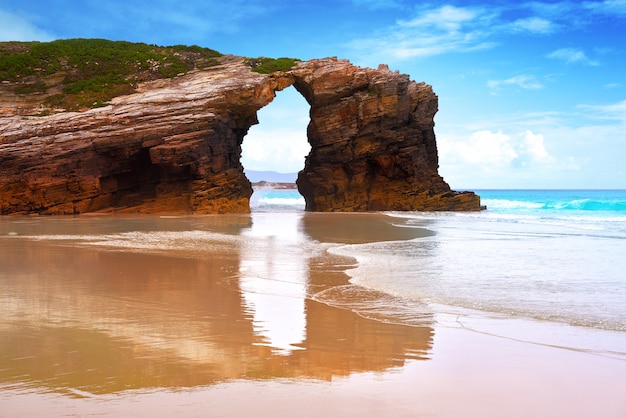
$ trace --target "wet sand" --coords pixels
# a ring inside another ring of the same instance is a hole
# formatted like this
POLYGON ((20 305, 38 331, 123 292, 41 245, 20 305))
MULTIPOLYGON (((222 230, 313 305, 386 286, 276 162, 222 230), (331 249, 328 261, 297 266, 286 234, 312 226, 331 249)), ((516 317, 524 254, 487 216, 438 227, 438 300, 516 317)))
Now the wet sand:
MULTIPOLYGON (((366 242, 386 236, 390 223, 380 215, 282 217, 287 235, 272 230, 273 214, 253 217, 211 218, 176 221, 130 219, 124 226, 96 221, 2 220, 0 228, 0 290, 0 417, 76 416, 155 417, 183 416, 234 417, 264 416, 453 417, 496 416, 519 417, 626 417, 626 363, 623 354, 592 350, 595 340, 621 338, 623 334, 581 329, 442 306, 425 307, 419 318, 404 323, 369 310, 382 295, 350 287, 345 271, 357 261, 324 252, 324 243, 344 236, 347 242, 366 242), (36 230, 47 239, 24 237, 36 230)), ((428 231, 406 229, 407 238, 428 231)))

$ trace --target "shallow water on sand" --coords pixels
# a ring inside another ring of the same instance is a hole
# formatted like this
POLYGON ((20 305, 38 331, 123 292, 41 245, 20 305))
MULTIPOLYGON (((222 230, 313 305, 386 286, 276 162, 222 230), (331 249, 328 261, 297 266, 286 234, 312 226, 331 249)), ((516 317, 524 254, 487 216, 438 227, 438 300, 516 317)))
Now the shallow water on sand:
MULTIPOLYGON (((621 278, 612 268, 621 269, 622 241, 587 233, 575 234, 551 227, 538 233, 520 225, 518 229, 500 228, 500 223, 441 214, 326 214, 258 211, 250 215, 175 217, 141 216, 20 217, 0 218, 0 402, 21 415, 35 416, 53 406, 59 415, 74 411, 79 415, 101 413, 107 416, 166 416, 180 410, 197 413, 210 400, 216 416, 246 416, 256 412, 254 405, 266 405, 268 411, 280 405, 266 401, 277 396, 303 416, 325 415, 321 403, 350 401, 351 409, 337 416, 380 416, 383 410, 395 416, 412 416, 418 397, 402 391, 405 386, 437 391, 460 389, 469 364, 457 365, 476 338, 496 338, 475 345, 477 352, 493 357, 477 360, 468 354, 468 362, 501 360, 488 384, 475 386, 477 391, 499 392, 501 374, 519 373, 519 383, 531 396, 540 397, 543 390, 534 388, 545 373, 533 370, 542 361, 554 368, 551 380, 575 363, 579 374, 569 379, 592 382, 595 388, 581 387, 595 403, 603 403, 626 386, 623 371, 626 354, 622 311, 607 304, 620 304, 621 278), (265 395, 251 396, 251 405, 220 405, 220 399, 238 400, 251 391, 265 395), (579 296, 569 301, 568 289, 585 285, 590 294, 586 305, 579 296), (552 247, 563 250, 559 268, 546 264, 552 247), (570 311, 545 307, 561 297, 563 306, 578 303, 570 311), (298 402, 311 405, 309 415, 299 409, 298 402), (458 332, 470 330, 474 338, 460 338, 458 332), (611 286, 600 299, 593 291, 611 286), (378 391, 387 392, 388 400, 377 399, 378 391), (140 412, 131 405, 138 402, 145 406, 140 412), (595 249, 582 244, 599 240, 595 249), (515 355, 516 365, 506 359, 515 355), (457 378, 459 387, 448 384, 457 378)), ((513 390, 501 396, 500 412, 509 412, 517 393, 513 390)), ((448 402, 443 398, 426 411, 435 415, 445 412, 448 402)), ((617 416, 623 405, 611 401, 605 416, 617 416)), ((478 402, 475 411, 491 411, 486 404, 478 402)))
MULTIPOLYGON (((301 377, 327 379, 361 371, 385 370, 404 363, 406 359, 427 358, 431 340, 430 315, 421 315, 419 327, 404 327, 366 318, 356 309, 338 309, 314 300, 314 295, 348 283, 344 271, 354 260, 329 256, 302 231, 301 214, 282 214, 279 219, 267 213, 256 216, 165 218, 82 217, 72 218, 3 219, 0 243, 0 335, 0 381, 18 387, 44 387, 54 391, 105 393, 136 388, 190 386, 240 378, 301 377)), ((348 297, 356 306, 383 296, 364 289, 359 294, 348 297)))
MULTIPOLYGON (((399 212, 386 214, 394 217, 397 228, 388 230, 366 243, 348 242, 349 233, 340 229, 340 217, 309 229, 325 228, 330 241, 345 244, 331 248, 331 253, 356 258, 359 265, 347 272, 353 278, 352 283, 411 300, 462 307, 537 319, 571 325, 626 332, 626 218, 626 190, 485 190, 479 192, 488 209, 478 213, 435 213, 399 212), (426 236, 415 239, 402 235, 413 229, 423 230, 426 236)), ((284 209, 299 207, 301 198, 296 191, 258 191, 258 210, 284 209)))

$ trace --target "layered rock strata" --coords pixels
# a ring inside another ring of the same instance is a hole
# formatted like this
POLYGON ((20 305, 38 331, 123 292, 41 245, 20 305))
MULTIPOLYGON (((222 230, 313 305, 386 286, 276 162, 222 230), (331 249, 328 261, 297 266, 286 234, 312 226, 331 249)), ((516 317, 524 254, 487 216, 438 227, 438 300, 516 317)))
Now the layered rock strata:
POLYGON ((305 198, 307 211, 419 210, 480 210, 480 199, 474 193, 454 193, 438 174, 438 161, 433 118, 437 108, 437 98, 428 85, 411 81, 407 75, 391 72, 383 65, 378 70, 355 67, 347 61, 327 59, 304 62, 289 71, 265 75, 253 73, 240 57, 225 57, 221 65, 172 79, 152 81, 141 85, 136 93, 115 98, 108 106, 81 112, 63 112, 45 116, 34 116, 38 111, 33 101, 12 99, 4 93, 0 96, 0 214, 72 214, 92 212, 177 213, 209 213, 248 212, 252 189, 240 162, 242 142, 250 126, 257 123, 256 112, 273 100, 277 92, 293 84, 311 105, 311 121, 307 130, 311 151, 298 178, 298 188, 305 198))
POLYGON ((314 211, 358 211, 403 210, 435 211, 448 210, 480 210, 480 198, 473 193, 455 193, 438 173, 438 157, 434 129, 434 116, 438 109, 438 99, 429 84, 412 82, 407 75, 389 71, 387 66, 381 65, 377 70, 352 66, 348 61, 319 60, 305 63, 293 72, 295 88, 302 93, 311 106, 311 121, 308 128, 308 139, 312 148, 304 169, 299 173, 297 184, 306 201, 306 209, 314 211))

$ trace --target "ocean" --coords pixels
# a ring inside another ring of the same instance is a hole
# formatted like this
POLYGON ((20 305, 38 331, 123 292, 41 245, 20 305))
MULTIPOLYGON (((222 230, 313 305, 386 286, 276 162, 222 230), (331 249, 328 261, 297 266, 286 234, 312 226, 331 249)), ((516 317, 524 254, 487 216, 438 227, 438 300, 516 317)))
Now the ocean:
MULTIPOLYGON (((357 258, 358 266, 348 272, 355 284, 420 303, 449 305, 578 326, 626 332, 626 190, 476 190, 487 210, 476 213, 435 213, 387 212, 398 228, 422 228, 433 233, 427 236, 409 240, 377 242, 335 246, 329 252, 357 258)), ((253 211, 302 211, 305 202, 296 190, 258 190, 253 197, 253 211)))
MULTIPOLYGON (((539 409, 552 403, 541 398, 557 385, 569 383, 562 376, 575 368, 576 393, 591 393, 600 403, 625 384, 620 369, 626 357, 626 190, 477 190, 488 210, 469 213, 446 212, 304 213, 304 200, 296 190, 259 189, 251 196, 251 214, 191 216, 109 215, 0 217, 0 401, 20 416, 39 416, 53 406, 59 415, 73 409, 84 415, 104 411, 112 417, 129 407, 140 415, 167 416, 181 408, 194 413, 206 398, 220 403, 220 391, 234 390, 228 399, 239 399, 244 391, 269 390, 268 399, 287 389, 308 402, 323 393, 355 397, 355 385, 373 396, 383 389, 392 394, 419 384, 424 394, 454 389, 473 399, 520 384, 539 409), (492 377, 468 384, 466 378, 485 374, 492 377), (187 402, 187 396, 199 396, 197 404, 187 402)), ((523 410, 510 409, 519 402, 518 391, 504 392, 499 410, 509 416, 526 416, 523 410)), ((356 398, 353 411, 367 415, 367 405, 356 398)), ((572 389, 564 386, 555 392, 570 400, 572 389)), ((432 407, 441 412, 453 404, 443 400, 432 407)), ((491 401, 471 404, 490 411, 491 401)), ((407 394, 392 409, 414 398, 407 394)))

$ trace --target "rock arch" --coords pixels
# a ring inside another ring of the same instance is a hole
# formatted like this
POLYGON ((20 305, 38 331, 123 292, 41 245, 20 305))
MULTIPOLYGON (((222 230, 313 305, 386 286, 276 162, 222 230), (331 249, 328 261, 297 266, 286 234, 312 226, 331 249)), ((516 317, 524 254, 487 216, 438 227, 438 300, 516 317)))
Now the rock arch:
POLYGON ((248 212, 252 189, 240 162, 242 142, 250 126, 257 123, 256 112, 272 101, 277 91, 293 85, 311 105, 308 135, 311 151, 297 180, 298 188, 305 198, 307 211, 421 210, 481 210, 480 199, 473 193, 455 193, 439 175, 433 118, 437 110, 437 97, 428 85, 411 81, 408 76, 390 71, 384 66, 374 69, 356 67, 347 61, 333 58, 303 62, 289 71, 265 75, 253 73, 240 57, 228 57, 218 66, 170 80, 159 80, 143 84, 137 93, 113 99, 110 106, 82 112, 71 112, 35 117, 36 107, 29 109, 0 93, 0 113, 5 115, 0 122, 0 214, 18 213, 67 214, 101 211, 147 213, 205 213, 248 212))

